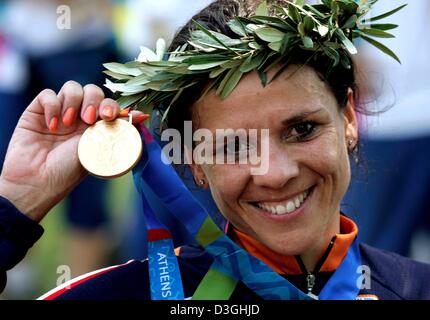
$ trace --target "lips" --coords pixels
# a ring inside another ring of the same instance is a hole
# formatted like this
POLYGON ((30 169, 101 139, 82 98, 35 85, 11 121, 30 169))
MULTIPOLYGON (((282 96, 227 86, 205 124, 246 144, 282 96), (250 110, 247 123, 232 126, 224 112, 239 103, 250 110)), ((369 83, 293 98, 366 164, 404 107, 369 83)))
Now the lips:
POLYGON ((300 208, 311 192, 313 188, 310 188, 296 196, 282 201, 272 202, 258 202, 252 203, 256 206, 274 215, 286 215, 291 213, 297 209, 300 208))

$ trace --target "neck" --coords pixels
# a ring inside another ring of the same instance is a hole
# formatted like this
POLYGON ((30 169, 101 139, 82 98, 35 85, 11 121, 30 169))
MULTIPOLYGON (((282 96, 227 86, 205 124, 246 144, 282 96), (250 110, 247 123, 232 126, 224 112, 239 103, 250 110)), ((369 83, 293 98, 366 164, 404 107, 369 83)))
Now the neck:
POLYGON ((307 271, 311 272, 314 271, 317 265, 321 260, 324 256, 332 240, 335 235, 340 233, 340 215, 337 213, 329 224, 329 226, 322 237, 321 237, 319 242, 317 243, 306 251, 299 255, 307 271))

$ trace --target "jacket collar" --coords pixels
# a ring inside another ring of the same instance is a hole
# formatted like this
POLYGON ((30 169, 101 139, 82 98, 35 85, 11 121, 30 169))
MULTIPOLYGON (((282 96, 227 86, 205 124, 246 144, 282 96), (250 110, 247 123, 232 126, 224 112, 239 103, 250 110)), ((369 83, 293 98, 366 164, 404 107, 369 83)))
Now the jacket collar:
MULTIPOLYGON (((294 256, 284 256, 280 255, 243 232, 238 230, 230 224, 227 224, 226 231, 230 238, 250 254, 264 262, 276 272, 280 274, 291 275, 298 275, 303 274, 303 269, 300 265, 298 259, 294 256)), ((357 236, 358 232, 357 225, 350 219, 343 215, 340 215, 340 233, 333 236, 331 247, 323 258, 321 268, 315 272, 334 272, 340 265, 347 253, 350 246, 357 236)))

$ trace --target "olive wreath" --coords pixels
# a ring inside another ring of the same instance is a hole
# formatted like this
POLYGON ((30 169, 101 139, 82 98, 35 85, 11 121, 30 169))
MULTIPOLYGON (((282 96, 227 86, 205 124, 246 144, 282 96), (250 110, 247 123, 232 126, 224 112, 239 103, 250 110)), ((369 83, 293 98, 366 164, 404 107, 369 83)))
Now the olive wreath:
POLYGON ((297 49, 310 52, 313 58, 328 57, 331 64, 330 68, 340 65, 347 69, 351 68, 350 61, 346 52, 352 55, 358 53, 353 41, 358 38, 365 40, 400 63, 399 59, 393 51, 374 38, 394 38, 389 31, 399 26, 392 24, 375 23, 401 10, 406 4, 378 16, 367 18, 370 10, 378 0, 324 0, 312 5, 304 3, 304 0, 287 1, 287 6, 276 6, 272 15, 268 15, 268 8, 266 0, 256 9, 256 14, 250 17, 237 17, 228 22, 228 26, 237 37, 233 38, 206 28, 194 20, 195 28, 188 43, 166 54, 166 43, 162 38, 157 41, 155 52, 143 46, 137 60, 123 64, 117 63, 105 63, 105 72, 108 76, 105 86, 111 90, 122 108, 132 107, 149 113, 155 105, 163 105, 165 109, 161 123, 165 120, 171 107, 184 91, 202 81, 211 80, 211 84, 202 95, 203 96, 210 90, 214 90, 224 100, 235 88, 244 74, 257 70, 264 86, 277 77, 280 72, 268 80, 267 71, 273 66, 280 63, 287 67, 293 54, 297 54, 297 49))

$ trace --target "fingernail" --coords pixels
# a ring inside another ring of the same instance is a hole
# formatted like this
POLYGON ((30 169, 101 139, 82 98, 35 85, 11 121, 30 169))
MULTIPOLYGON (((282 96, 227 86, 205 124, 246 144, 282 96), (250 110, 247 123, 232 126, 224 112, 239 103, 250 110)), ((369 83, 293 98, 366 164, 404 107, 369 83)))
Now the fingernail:
POLYGON ((49 125, 49 129, 51 133, 56 133, 58 128, 58 117, 53 117, 50 121, 49 125))
POLYGON ((113 108, 110 106, 108 106, 104 108, 102 112, 103 116, 105 116, 107 118, 112 118, 113 116, 113 108))
POLYGON ((138 115, 137 115, 133 117, 134 121, 134 122, 139 123, 143 122, 149 119, 150 117, 150 115, 146 114, 140 114, 138 115))
POLYGON ((83 118, 84 121, 88 124, 93 124, 96 120, 96 107, 91 105, 89 106, 88 106, 84 113, 83 118))
POLYGON ((63 124, 68 127, 72 126, 76 118, 77 114, 77 113, 76 109, 72 108, 68 108, 63 117, 63 124))
POLYGON ((119 116, 120 117, 128 117, 128 116, 130 112, 130 107, 125 109, 124 109, 120 111, 119 116))

